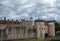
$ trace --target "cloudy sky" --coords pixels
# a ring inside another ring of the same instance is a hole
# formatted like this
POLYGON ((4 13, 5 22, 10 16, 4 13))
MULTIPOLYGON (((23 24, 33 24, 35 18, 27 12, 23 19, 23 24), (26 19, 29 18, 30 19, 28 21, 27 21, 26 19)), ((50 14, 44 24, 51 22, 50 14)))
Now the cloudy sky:
POLYGON ((0 19, 4 19, 2 18, 7 17, 7 19, 19 19, 23 18, 27 19, 32 16, 35 20, 36 19, 39 17, 41 19, 47 20, 51 20, 56 19, 54 20, 60 21, 60 1, 58 0, 0 0, 0 19))

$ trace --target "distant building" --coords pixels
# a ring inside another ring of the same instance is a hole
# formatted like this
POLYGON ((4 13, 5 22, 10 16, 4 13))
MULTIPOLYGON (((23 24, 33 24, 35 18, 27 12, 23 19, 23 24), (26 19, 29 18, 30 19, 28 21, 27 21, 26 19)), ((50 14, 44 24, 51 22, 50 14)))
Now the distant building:
POLYGON ((6 40, 11 39, 26 39, 31 38, 44 39, 46 36, 47 35, 52 37, 55 36, 55 28, 54 21, 49 21, 39 20, 35 20, 34 22, 34 26, 33 23, 32 18, 31 16, 30 20, 23 20, 19 22, 18 20, 15 21, 11 20, 10 22, 9 18, 7 21, 5 17, 4 20, 0 20, 0 40, 1 38, 5 40, 6 38, 6 40))

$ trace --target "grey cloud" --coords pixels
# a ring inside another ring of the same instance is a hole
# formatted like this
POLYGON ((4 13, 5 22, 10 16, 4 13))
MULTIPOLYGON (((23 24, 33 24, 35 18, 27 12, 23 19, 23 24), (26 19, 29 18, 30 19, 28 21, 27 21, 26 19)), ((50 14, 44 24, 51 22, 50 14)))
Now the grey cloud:
POLYGON ((60 11, 59 13, 60 9, 60 6, 56 4, 60 4, 59 2, 60 2, 60 1, 57 1, 56 1, 54 6, 51 6, 47 4, 44 4, 43 2, 36 0, 27 0, 23 2, 22 0, 4 0, 0 0, 0 13, 1 17, 6 17, 11 19, 11 18, 15 19, 26 18, 26 20, 28 16, 28 19, 31 15, 32 16, 36 18, 38 17, 43 19, 51 19, 55 18, 56 20, 60 20, 59 17, 60 15, 60 11), (53 17, 48 15, 51 14, 55 16, 52 18, 53 17), (58 17, 55 15, 59 15, 58 17), (4 3, 2 2, 4 1, 4 3), (16 17, 15 18, 15 16, 16 16, 16 17), (44 18, 44 17, 45 17, 46 18, 44 18))

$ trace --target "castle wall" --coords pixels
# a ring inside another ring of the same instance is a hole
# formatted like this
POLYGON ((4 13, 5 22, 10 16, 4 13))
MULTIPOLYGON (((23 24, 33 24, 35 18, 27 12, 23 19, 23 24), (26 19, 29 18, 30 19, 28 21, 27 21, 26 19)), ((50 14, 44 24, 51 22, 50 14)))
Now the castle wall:
POLYGON ((21 24, 12 24, 14 23, 10 24, 0 24, 0 29, 4 30, 5 28, 5 32, 2 33, 4 33, 8 36, 5 37, 8 39, 26 39, 31 38, 44 39, 45 37, 46 32, 49 36, 55 36, 55 27, 54 22, 48 22, 48 25, 45 25, 45 21, 40 21, 34 22, 34 26, 33 23, 33 21, 23 21, 21 22, 19 23, 21 24))

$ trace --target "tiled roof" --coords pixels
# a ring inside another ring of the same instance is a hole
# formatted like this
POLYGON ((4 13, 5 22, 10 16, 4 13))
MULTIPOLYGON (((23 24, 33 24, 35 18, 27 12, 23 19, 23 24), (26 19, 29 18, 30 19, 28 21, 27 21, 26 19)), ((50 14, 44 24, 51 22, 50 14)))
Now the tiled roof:
POLYGON ((43 20, 35 20, 35 22, 46 22, 43 20))
POLYGON ((20 22, 18 21, 12 21, 4 20, 0 20, 0 24, 20 24, 20 22))
POLYGON ((49 21, 41 20, 35 20, 35 22, 54 22, 54 20, 49 21))

